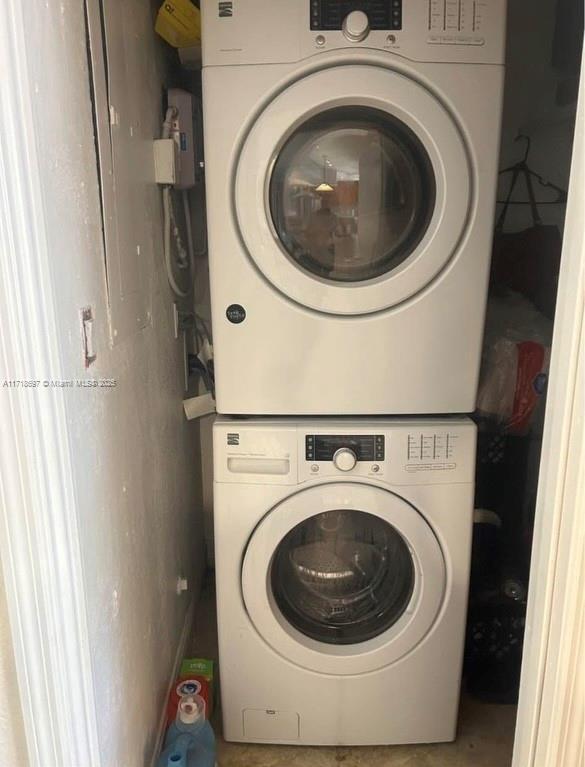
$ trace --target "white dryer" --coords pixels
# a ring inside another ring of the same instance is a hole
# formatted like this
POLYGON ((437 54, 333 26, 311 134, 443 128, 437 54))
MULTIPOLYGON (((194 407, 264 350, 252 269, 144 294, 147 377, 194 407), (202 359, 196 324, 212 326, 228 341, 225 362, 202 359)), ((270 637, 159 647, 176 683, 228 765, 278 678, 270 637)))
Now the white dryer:
POLYGON ((435 420, 230 420, 219 418, 214 427, 215 497, 214 502, 219 652, 224 734, 227 740, 311 744, 388 744, 449 741, 455 737, 458 708, 471 549, 476 428, 470 420, 454 417, 435 420))
POLYGON ((504 65, 505 0, 236 0, 225 2, 203 0, 203 90, 211 288, 218 412, 229 414, 395 414, 471 412, 475 405, 494 214, 504 65))

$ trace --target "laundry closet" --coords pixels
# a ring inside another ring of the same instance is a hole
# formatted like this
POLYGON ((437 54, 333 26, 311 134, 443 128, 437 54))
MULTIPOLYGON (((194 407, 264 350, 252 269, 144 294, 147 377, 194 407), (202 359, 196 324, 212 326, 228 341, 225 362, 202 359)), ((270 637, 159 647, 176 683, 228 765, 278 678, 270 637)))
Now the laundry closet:
MULTIPOLYGON (((551 369, 561 343, 553 333, 567 256, 562 257, 577 121, 583 27, 581 0, 170 0, 67 0, 18 23, 40 46, 26 53, 27 88, 48 242, 47 280, 55 305, 53 329, 61 377, 34 369, 48 390, 59 388, 72 502, 67 566, 53 538, 44 567, 68 568, 79 633, 70 673, 87 723, 74 747, 104 767, 160 766, 167 700, 182 657, 212 658, 216 671, 214 726, 219 767, 267 765, 509 765, 530 767, 515 736, 519 699, 529 701, 528 662, 521 680, 535 535, 542 550, 547 510, 539 480, 551 369)), ((0 647, 15 684, 10 722, 16 758, 30 718, 15 575, 2 552, 9 643, 0 647)))

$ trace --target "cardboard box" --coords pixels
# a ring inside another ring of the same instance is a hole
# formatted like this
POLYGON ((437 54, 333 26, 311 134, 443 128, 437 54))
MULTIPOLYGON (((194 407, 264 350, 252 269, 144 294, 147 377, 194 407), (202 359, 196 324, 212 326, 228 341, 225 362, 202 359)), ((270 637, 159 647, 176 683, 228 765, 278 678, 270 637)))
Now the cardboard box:
POLYGON ((201 25, 200 10, 189 0, 165 0, 159 9, 155 24, 155 31, 167 42, 175 48, 193 46, 201 42, 201 25))

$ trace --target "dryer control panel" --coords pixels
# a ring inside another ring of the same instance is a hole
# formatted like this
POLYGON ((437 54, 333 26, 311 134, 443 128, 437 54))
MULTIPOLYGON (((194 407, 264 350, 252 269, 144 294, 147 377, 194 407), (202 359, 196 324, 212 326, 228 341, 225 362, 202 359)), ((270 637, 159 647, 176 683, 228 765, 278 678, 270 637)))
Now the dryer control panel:
POLYGON ((506 0, 236 0, 218 4, 217 0, 202 0, 202 50, 203 66, 284 63, 297 62, 330 52, 344 50, 354 55, 360 51, 376 51, 399 56, 407 60, 429 63, 503 64, 505 59, 506 0))

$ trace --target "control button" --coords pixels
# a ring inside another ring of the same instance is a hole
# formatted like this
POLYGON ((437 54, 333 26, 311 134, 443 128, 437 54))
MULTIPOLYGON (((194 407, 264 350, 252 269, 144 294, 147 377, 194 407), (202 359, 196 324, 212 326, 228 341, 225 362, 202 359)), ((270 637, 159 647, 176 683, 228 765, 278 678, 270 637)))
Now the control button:
POLYGON ((226 312, 226 317, 230 322, 235 324, 239 324, 245 320, 246 316, 246 312, 243 306, 239 304, 232 304, 227 307, 226 312))
POLYGON ((318 35, 315 40, 317 46, 321 47, 325 45, 326 39, 323 35, 318 35))
POLYGON ((372 472, 377 473, 380 471, 380 467, 378 464, 374 464, 371 468, 372 472))
POLYGON ((340 448, 333 454, 333 463, 336 468, 342 471, 351 471, 355 466, 357 462, 356 454, 350 448, 340 448))
POLYGON ((312 466, 311 464, 311 472, 315 473, 319 471, 319 467, 317 464, 313 464, 312 466))
POLYGON ((343 22, 343 32, 347 39, 353 42, 359 42, 365 39, 369 32, 369 21, 367 15, 362 11, 355 10, 349 13, 345 18, 343 22))
POLYGON ((396 36, 393 34, 391 34, 386 37, 387 43, 388 43, 392 45, 396 43, 396 36))
POLYGON ((376 435, 375 453, 374 457, 376 461, 383 461, 385 458, 385 439, 383 435, 376 435))

